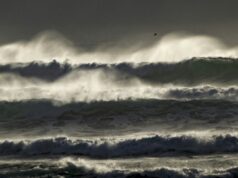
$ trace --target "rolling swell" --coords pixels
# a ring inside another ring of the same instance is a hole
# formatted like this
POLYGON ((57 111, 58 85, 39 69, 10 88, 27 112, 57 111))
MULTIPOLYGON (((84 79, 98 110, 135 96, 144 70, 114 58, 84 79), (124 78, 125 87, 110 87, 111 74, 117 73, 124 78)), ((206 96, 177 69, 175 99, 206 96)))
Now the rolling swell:
POLYGON ((211 138, 203 139, 190 136, 158 136, 141 138, 139 139, 127 139, 119 141, 111 140, 93 140, 71 140, 67 138, 63 137, 54 138, 50 139, 40 139, 32 141, 23 141, 15 142, 6 140, 0 143, 0 155, 4 156, 9 155, 19 155, 23 156, 42 155, 81 155, 91 157, 108 158, 119 157, 152 156, 161 155, 165 156, 174 155, 172 156, 181 155, 200 155, 204 154, 227 153, 238 153, 238 139, 236 136, 228 135, 222 135, 212 136, 211 138))
POLYGON ((40 135, 44 137, 61 134, 74 137, 93 136, 118 135, 122 135, 129 134, 140 131, 145 132, 150 132, 154 131, 156 134, 172 132, 179 132, 212 130, 216 130, 220 133, 228 133, 237 130, 237 124, 238 106, 237 102, 226 101, 222 100, 196 100, 188 101, 166 100, 129 100, 121 101, 93 102, 89 103, 83 102, 74 103, 63 105, 56 105, 50 101, 30 100, 32 101, 12 102, 0 102, 0 116, 1 138, 15 138, 15 135, 37 137, 40 135))
POLYGON ((238 103, 229 101, 219 100, 194 100, 188 101, 166 100, 162 100, 149 99, 145 100, 134 100, 112 101, 101 101, 88 103, 86 102, 80 102, 63 105, 55 105, 52 101, 44 100, 33 100, 14 102, 0 102, 0 119, 4 120, 8 119, 9 122, 12 118, 19 119, 23 118, 31 120, 43 118, 47 116, 54 118, 72 118, 74 117, 86 119, 93 118, 107 118, 115 116, 129 116, 128 119, 134 115, 140 118, 144 116, 146 118, 153 116, 157 116, 163 118, 174 116, 178 116, 178 120, 181 117, 190 119, 194 118, 207 119, 216 119, 221 120, 234 117, 238 114, 238 103))
POLYGON ((115 71, 119 72, 118 79, 122 74, 123 79, 128 78, 137 78, 143 81, 148 82, 154 84, 166 84, 171 83, 175 85, 180 84, 189 86, 201 84, 208 84, 212 83, 217 84, 224 84, 228 85, 233 84, 237 84, 238 80, 238 70, 237 72, 238 64, 238 60, 233 58, 216 58, 194 58, 180 62, 174 63, 142 63, 134 65, 133 63, 104 64, 99 64, 95 63, 87 64, 72 65, 65 63, 66 64, 61 64, 56 61, 55 60, 48 64, 40 63, 33 62, 28 64, 22 65, 13 65, 15 64, 1 65, 0 68, 0 73, 12 73, 20 75, 26 77, 34 77, 49 81, 53 81, 58 79, 71 72, 77 70, 93 70, 100 69, 110 73, 111 72, 115 71))

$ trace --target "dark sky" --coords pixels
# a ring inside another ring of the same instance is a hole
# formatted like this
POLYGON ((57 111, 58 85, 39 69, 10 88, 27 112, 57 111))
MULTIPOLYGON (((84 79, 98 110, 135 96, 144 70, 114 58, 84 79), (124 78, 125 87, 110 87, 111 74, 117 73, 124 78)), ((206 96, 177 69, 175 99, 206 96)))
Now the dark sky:
POLYGON ((221 38, 228 44, 233 45, 238 44, 238 0, 0 0, 0 44, 2 44, 23 39, 28 39, 40 32, 47 30, 56 30, 75 42, 75 44, 82 45, 86 47, 92 47, 106 43, 119 43, 119 41, 127 40, 128 43, 145 42, 151 42, 154 40, 153 33, 156 32, 161 36, 170 32, 183 31, 198 34, 206 34, 221 38))

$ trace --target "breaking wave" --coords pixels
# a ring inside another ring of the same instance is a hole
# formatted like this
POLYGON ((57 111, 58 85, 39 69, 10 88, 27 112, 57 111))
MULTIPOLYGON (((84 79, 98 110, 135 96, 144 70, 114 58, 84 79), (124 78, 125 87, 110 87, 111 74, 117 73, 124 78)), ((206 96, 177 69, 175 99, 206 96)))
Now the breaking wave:
POLYGON ((71 140, 65 137, 61 137, 49 139, 40 139, 32 141, 23 141, 15 142, 6 140, 0 143, 0 155, 4 156, 7 155, 20 155, 24 156, 35 155, 82 155, 92 157, 106 158, 117 157, 153 156, 160 155, 166 156, 173 155, 173 156, 180 155, 197 155, 204 154, 227 153, 238 153, 238 139, 236 136, 228 135, 213 136, 209 138, 203 139, 190 136, 157 136, 141 138, 139 139, 131 139, 119 141, 113 140, 71 140))
POLYGON ((0 63, 4 64, 21 62, 25 63, 37 60, 42 60, 47 63, 49 59, 56 58, 63 63, 67 58, 69 62, 75 64, 96 62, 99 63, 111 63, 130 62, 134 63, 145 62, 175 62, 194 57, 206 57, 210 56, 219 57, 238 57, 238 46, 229 47, 224 42, 214 37, 203 35, 197 35, 182 33, 170 33, 163 36, 148 43, 146 43, 151 45, 144 46, 145 42, 133 44, 128 43, 128 39, 121 44, 105 44, 97 46, 94 50, 86 50, 81 46, 77 46, 71 41, 58 32, 52 31, 46 31, 39 34, 32 39, 25 41, 19 41, 3 45, 0 46, 0 63))
POLYGON ((55 61, 48 64, 32 63, 25 65, 4 65, 0 66, 0 100, 13 101, 37 99, 41 99, 58 100, 63 103, 68 103, 72 102, 85 101, 89 102, 96 101, 123 100, 134 99, 175 99, 182 100, 205 99, 220 99, 237 101, 237 97, 238 91, 237 87, 238 75, 237 71, 238 63, 238 59, 214 58, 202 58, 200 59, 193 59, 176 63, 158 63, 140 64, 136 65, 127 63, 115 64, 83 64, 79 65, 61 64, 55 61))
POLYGON ((11 73, 31 78, 33 77, 48 81, 53 81, 58 79, 74 71, 94 71, 101 70, 108 73, 108 75, 113 74, 117 74, 117 79, 125 79, 123 80, 134 78, 140 79, 140 80, 154 84, 163 84, 186 85, 188 86, 202 84, 217 84, 224 85, 237 84, 238 80, 238 70, 237 72, 238 64, 238 59, 232 58, 208 58, 194 58, 175 63, 140 63, 136 64, 130 63, 104 64, 91 63, 87 64, 72 65, 68 63, 59 63, 55 60, 49 63, 40 63, 34 62, 26 64, 17 64, 0 65, 0 73, 11 73))

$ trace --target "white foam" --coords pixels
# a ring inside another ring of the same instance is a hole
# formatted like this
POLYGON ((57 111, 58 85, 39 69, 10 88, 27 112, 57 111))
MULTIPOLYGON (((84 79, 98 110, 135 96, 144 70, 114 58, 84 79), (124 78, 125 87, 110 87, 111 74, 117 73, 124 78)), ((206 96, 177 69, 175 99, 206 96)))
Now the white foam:
POLYGON ((70 63, 92 63, 90 62, 105 63, 131 62, 135 63, 142 62, 172 62, 179 61, 193 57, 221 56, 226 57, 238 57, 238 47, 228 47, 220 40, 214 37, 203 35, 182 34, 174 32, 163 36, 153 45, 142 48, 138 44, 131 45, 131 48, 116 45, 104 46, 99 46, 95 50, 88 52, 79 47, 77 47, 69 40, 57 32, 48 31, 46 32, 42 32, 32 39, 28 41, 20 41, 0 46, 0 63, 13 63, 20 62, 22 63, 42 60, 40 61, 48 62, 53 58, 57 58, 60 62, 64 62, 66 60, 70 63))

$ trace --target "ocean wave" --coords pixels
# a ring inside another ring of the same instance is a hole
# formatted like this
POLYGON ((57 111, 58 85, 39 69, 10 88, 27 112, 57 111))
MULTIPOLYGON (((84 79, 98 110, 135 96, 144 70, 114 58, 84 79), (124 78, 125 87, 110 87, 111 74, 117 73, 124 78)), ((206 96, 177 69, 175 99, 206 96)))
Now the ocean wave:
POLYGON ((30 40, 24 41, 18 41, 0 46, 0 54, 1 64, 22 62, 26 63, 36 59, 40 59, 45 62, 49 62, 49 59, 56 58, 61 62, 65 62, 66 58, 68 62, 76 64, 91 62, 103 63, 128 62, 138 63, 141 62, 168 62, 183 61, 184 59, 188 59, 192 57, 204 57, 211 56, 220 57, 218 56, 227 57, 233 56, 237 58, 237 46, 231 48, 218 39, 210 36, 202 35, 187 35, 175 32, 166 34, 157 40, 153 39, 153 44, 146 46, 143 45, 149 43, 137 43, 132 45, 128 42, 128 38, 120 44, 114 45, 110 43, 97 46, 97 48, 88 51, 80 46, 75 46, 71 40, 65 38, 62 34, 55 31, 46 31, 40 33, 30 40))
POLYGON ((134 78, 130 78, 118 79, 117 77, 118 73, 110 74, 100 71, 82 72, 74 72, 57 81, 50 83, 33 78, 29 79, 27 78, 9 74, 0 74, 0 101, 16 101, 37 99, 40 100, 44 99, 53 100, 57 100, 63 104, 75 102, 111 101, 147 99, 168 99, 179 100, 210 99, 225 100, 238 101, 238 88, 236 85, 225 87, 227 86, 205 85, 201 85, 193 87, 188 87, 172 85, 155 86, 144 83, 134 78))
POLYGON ((238 97, 238 88, 236 87, 223 87, 225 88, 219 87, 208 86, 204 86, 202 87, 196 87, 192 88, 186 87, 177 87, 179 88, 173 87, 175 88, 172 87, 166 91, 164 93, 163 97, 169 99, 185 100, 204 99, 217 99, 226 100, 237 101, 238 97))
POLYGON ((34 77, 45 80, 50 81, 56 80, 74 71, 90 71, 99 69, 109 73, 113 73, 118 72, 117 79, 125 79, 136 78, 141 80, 147 82, 154 84, 175 84, 191 86, 191 85, 206 84, 222 84, 224 85, 237 84, 238 80, 237 76, 238 76, 237 68, 238 66, 238 59, 232 58, 221 58, 207 57, 205 58, 193 58, 179 62, 175 63, 141 63, 137 64, 129 63, 103 64, 92 63, 86 64, 71 65, 67 63, 63 64, 59 63, 55 60, 49 63, 40 63, 34 62, 26 64, 9 64, 0 66, 0 73, 11 73, 20 75, 26 77, 34 77))
POLYGON ((64 177, 68 178, 75 177, 79 177, 96 178, 94 177, 103 178, 195 178, 193 177, 200 178, 230 178, 237 177, 238 172, 238 168, 234 167, 226 169, 222 169, 216 170, 217 169, 212 169, 208 171, 195 168, 183 168, 177 169, 165 167, 158 168, 154 170, 132 171, 127 171, 113 170, 104 172, 93 169, 95 168, 82 165, 78 165, 71 162, 66 162, 64 166, 57 165, 59 166, 49 164, 29 165, 25 163, 23 164, 3 165, 0 169, 7 169, 8 167, 12 168, 5 171, 0 172, 1 178, 5 178, 12 177, 10 178, 19 177, 35 177, 39 178, 52 177, 64 177))
MULTIPOLYGON (((174 178, 181 178, 198 177, 199 175, 199 171, 195 169, 193 170, 187 169, 179 170, 175 170, 164 168, 159 169, 154 171, 134 172, 130 173, 126 173, 118 171, 114 171, 106 173, 98 173, 93 170, 88 170, 83 167, 78 167, 74 165, 70 164, 69 165, 63 168, 52 168, 48 170, 46 169, 39 169, 25 170, 13 170, 8 172, 2 173, 0 173, 1 178, 16 177, 32 177, 43 178, 52 176, 53 177, 61 177, 63 176, 68 178, 75 177, 99 178, 151 178, 169 178, 167 177, 174 178)), ((232 176, 233 171, 228 170, 228 175, 229 171, 232 173, 230 173, 232 176)))
POLYGON ((212 136, 211 138, 203 139, 190 136, 157 136, 141 138, 139 139, 131 139, 118 141, 112 140, 72 140, 65 137, 59 137, 50 139, 41 139, 30 141, 21 141, 15 142, 6 140, 0 143, 0 155, 4 156, 7 155, 22 155, 26 156, 39 155, 82 155, 90 157, 108 158, 115 157, 149 156, 157 156, 161 155, 165 156, 172 155, 174 156, 179 155, 199 155, 204 154, 227 153, 238 153, 238 139, 236 136, 228 135, 222 135, 212 136))
POLYGON ((63 175, 67 176, 74 175, 79 176, 104 177, 113 178, 111 177, 130 178, 195 178, 193 177, 200 178, 227 178, 236 177, 238 173, 238 168, 232 168, 225 170, 214 170, 213 172, 207 173, 204 171, 197 169, 190 169, 186 168, 179 170, 168 168, 162 168, 152 171, 134 172, 126 173, 118 171, 114 171, 106 173, 97 173, 93 171, 87 171, 83 168, 76 168, 72 165, 64 169, 67 169, 65 170, 71 169, 71 171, 67 172, 66 170, 63 174, 63 175))
POLYGON ((90 102, 95 101, 126 100, 131 99, 174 99, 181 100, 204 99, 220 99, 237 101, 238 97, 237 76, 238 59, 203 58, 201 59, 193 59, 176 63, 139 64, 135 65, 127 63, 115 64, 83 64, 76 66, 72 66, 68 64, 60 64, 55 61, 48 64, 44 64, 32 63, 27 66, 13 67, 5 67, 5 71, 0 67, 0 100, 15 101, 37 99, 42 99, 59 100, 63 103, 68 103, 82 101, 90 102))
POLYGON ((92 103, 82 102, 77 102, 64 105, 57 105, 57 100, 53 104, 51 100, 33 100, 13 102, 8 102, 0 101, 0 109, 1 113, 0 116, 1 120, 9 119, 9 122, 13 118, 19 118, 17 119, 26 118, 24 119, 30 118, 34 119, 47 117, 54 118, 69 118, 73 119, 74 116, 78 118, 78 119, 82 118, 86 119, 93 118, 109 118, 115 116, 132 116, 140 118, 144 116, 147 119, 153 116, 157 116, 161 118, 167 118, 170 116, 184 118, 186 117, 191 119, 194 118, 199 118, 204 119, 209 118, 218 119, 231 118, 238 114, 238 103, 236 102, 220 100, 194 100, 188 101, 166 100, 161 100, 150 99, 146 100, 105 101, 90 102, 92 103))
POLYGON ((197 100, 187 101, 165 100, 129 100, 121 101, 93 102, 89 103, 83 102, 74 103, 63 105, 58 105, 54 104, 50 101, 34 100, 29 101, 9 102, 0 102, 0 114, 1 136, 8 139, 12 133, 14 138, 19 133, 22 135, 38 136, 40 132, 41 136, 54 135, 59 133, 71 136, 74 135, 79 136, 82 134, 98 134, 102 133, 113 134, 124 134, 124 132, 141 131, 146 132, 150 131, 157 132, 163 132, 167 131, 171 132, 197 130, 217 130, 221 132, 226 131, 237 130, 238 103, 229 101, 219 100, 197 100))

